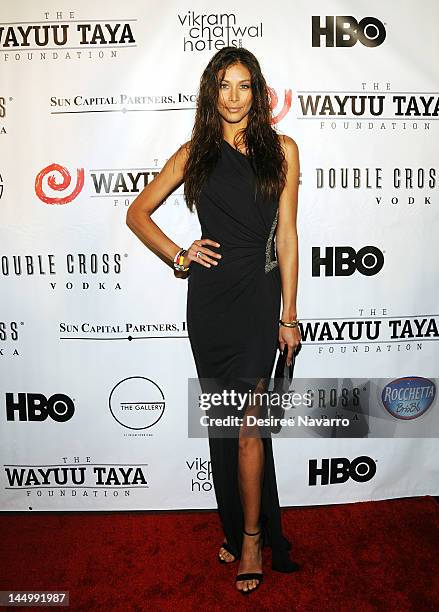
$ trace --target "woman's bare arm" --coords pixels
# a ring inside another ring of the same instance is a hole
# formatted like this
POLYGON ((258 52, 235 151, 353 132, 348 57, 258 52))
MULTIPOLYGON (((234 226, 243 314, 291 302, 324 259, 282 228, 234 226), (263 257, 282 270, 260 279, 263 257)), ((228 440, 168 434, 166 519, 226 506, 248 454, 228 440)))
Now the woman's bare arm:
POLYGON ((128 226, 147 247, 159 254, 171 264, 180 247, 165 234, 151 218, 151 214, 160 206, 164 199, 182 183, 184 169, 187 158, 189 143, 185 143, 168 159, 161 171, 142 191, 129 206, 126 217, 126 222, 128 226))
POLYGON ((296 223, 297 219, 299 176, 300 170, 299 153, 297 144, 290 136, 284 136, 284 143, 285 155, 288 163, 287 180, 279 202, 279 216, 276 234, 276 245, 282 281, 282 294, 283 302, 282 319, 288 321, 297 317, 296 306, 298 271, 298 239, 296 223))
MULTIPOLYGON (((282 286, 282 320, 289 322, 297 318, 296 302, 298 279, 298 239, 296 223, 297 219, 298 195, 300 168, 299 153, 297 144, 291 137, 284 135, 283 140, 283 145, 288 166, 286 183, 279 201, 279 215, 276 236, 276 247, 282 286)), ((279 326, 279 343, 281 351, 288 344, 287 364, 291 364, 292 354, 300 342, 300 327, 291 328, 279 326)))
MULTIPOLYGON (((182 145, 170 158, 165 164, 161 171, 142 191, 131 204, 127 211, 126 222, 128 226, 147 247, 165 260, 169 265, 173 264, 174 258, 181 248, 165 234, 151 218, 151 214, 162 204, 163 200, 183 182, 183 174, 189 151, 189 142, 182 145)), ((184 258, 184 265, 189 266, 193 261, 205 267, 217 265, 221 255, 205 245, 210 245, 218 247, 220 244, 208 238, 193 241, 184 258), (202 259, 196 255, 200 250, 203 255, 202 259)))

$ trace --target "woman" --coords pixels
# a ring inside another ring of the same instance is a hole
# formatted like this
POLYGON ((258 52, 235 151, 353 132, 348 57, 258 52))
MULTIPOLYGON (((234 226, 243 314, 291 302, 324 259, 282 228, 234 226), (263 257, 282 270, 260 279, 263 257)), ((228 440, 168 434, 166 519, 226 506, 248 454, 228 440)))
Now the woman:
MULTIPOLYGON (((192 139, 178 149, 155 178, 132 203, 127 214, 127 224, 146 245, 166 258, 176 269, 188 271, 187 321, 189 337, 199 378, 203 381, 216 381, 223 389, 265 391, 274 365, 277 349, 288 347, 287 365, 300 342, 296 308, 298 265, 298 242, 296 225, 299 173, 298 147, 292 138, 278 135, 272 128, 269 93, 257 59, 246 48, 224 47, 212 57, 201 78, 192 139), (183 180, 187 206, 197 210, 203 238, 195 240, 186 251, 163 233, 150 217, 151 213, 183 180), (282 315, 279 319, 282 296, 282 315)), ((242 421, 233 435, 224 434, 224 429, 209 426, 209 443, 214 487, 225 538, 219 551, 219 560, 225 564, 240 559, 235 585, 243 594, 255 590, 262 581, 262 545, 270 545, 272 552, 272 569, 291 573, 300 567, 288 557, 291 544, 282 534, 281 521, 271 437, 246 417, 262 415, 261 403, 251 396, 240 413, 242 421)), ((225 415, 231 411, 223 405, 215 408, 216 414, 225 415)))

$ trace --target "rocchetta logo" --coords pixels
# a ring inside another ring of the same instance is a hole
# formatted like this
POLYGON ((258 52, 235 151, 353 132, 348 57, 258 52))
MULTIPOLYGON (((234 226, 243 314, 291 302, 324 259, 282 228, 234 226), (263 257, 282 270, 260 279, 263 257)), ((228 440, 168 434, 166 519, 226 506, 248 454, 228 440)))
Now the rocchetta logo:
POLYGON ((383 23, 375 17, 365 17, 358 22, 353 16, 324 16, 325 22, 322 26, 320 16, 312 16, 312 47, 320 47, 322 38, 324 39, 326 47, 353 47, 358 41, 366 47, 376 47, 382 44, 386 37, 386 31, 383 23))
POLYGON ((382 251, 374 246, 365 246, 357 251, 353 248, 349 246, 341 247, 325 247, 325 256, 321 256, 321 247, 312 247, 312 276, 315 277, 321 276, 321 268, 324 267, 324 276, 351 276, 357 271, 366 276, 372 276, 380 272, 384 264, 384 256, 382 251))
POLYGON ((24 421, 41 422, 50 418, 54 421, 61 423, 69 420, 73 417, 75 410, 73 400, 64 394, 55 394, 48 398, 45 395, 37 393, 6 393, 5 397, 6 417, 7 421, 24 421))
POLYGON ((190 10, 185 14, 178 14, 177 17, 182 27, 186 30, 186 34, 183 39, 183 51, 197 51, 202 52, 208 50, 212 51, 217 49, 221 46, 229 46, 242 47, 244 40, 248 38, 252 40, 256 38, 262 38, 262 22, 255 25, 242 25, 238 22, 236 14, 230 12, 201 14, 190 10))
POLYGON ((321 460, 321 466, 318 468, 318 462, 315 458, 309 461, 309 486, 316 486, 319 480, 319 485, 337 484, 341 484, 346 482, 351 479, 359 483, 367 482, 375 476, 376 470, 376 464, 374 460, 367 456, 361 456, 351 461, 344 457, 332 458, 330 459, 326 458, 321 460))
POLYGON ((425 413, 433 403, 436 397, 436 386, 435 382, 429 379, 421 377, 403 377, 394 380, 384 386, 381 395, 382 402, 387 411, 396 418, 404 420, 411 420, 419 417, 425 413))
POLYGON ((122 426, 132 430, 144 430, 153 427, 162 418, 165 408, 165 400, 163 392, 159 386, 155 382, 148 378, 139 376, 133 376, 125 379, 116 384, 110 394, 109 401, 109 405, 110 411, 115 420, 122 426))
POLYGON ((60 205, 72 202, 80 193, 84 185, 84 168, 77 168, 76 184, 69 190, 72 179, 69 171, 63 166, 53 163, 40 171, 37 175, 35 182, 35 190, 36 194, 40 200, 47 204, 54 205, 60 205), (68 191, 68 193, 63 193, 61 197, 57 197, 53 194, 47 193, 47 187, 56 192, 64 192, 68 191), (61 178, 60 182, 58 179, 59 175, 61 178))

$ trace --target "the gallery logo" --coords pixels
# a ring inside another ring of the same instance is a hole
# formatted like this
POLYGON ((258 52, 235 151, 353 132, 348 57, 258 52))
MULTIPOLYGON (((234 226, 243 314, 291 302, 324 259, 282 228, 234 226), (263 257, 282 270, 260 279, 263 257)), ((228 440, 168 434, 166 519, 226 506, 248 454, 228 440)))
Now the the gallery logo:
POLYGON ((323 24, 321 21, 321 16, 312 16, 312 47, 320 47, 323 39, 325 47, 352 47, 358 42, 367 47, 376 47, 382 44, 386 37, 386 30, 383 23, 375 17, 365 17, 358 21, 352 16, 325 16, 323 24))
POLYGON ((356 251, 352 246, 326 247, 323 255, 321 247, 312 247, 312 276, 315 277, 321 276, 321 270, 324 269, 324 276, 351 276, 357 271, 366 276, 372 276, 380 272, 384 264, 384 256, 382 251, 375 246, 367 245, 356 251))
POLYGON ((163 391, 155 382, 148 378, 141 376, 131 376, 117 383, 112 390, 109 397, 109 405, 110 411, 113 417, 119 424, 128 429, 135 430, 144 430, 153 427, 163 416, 165 409, 165 397, 163 391))
POLYGON ((367 456, 360 456, 352 460, 344 457, 330 458, 321 459, 320 467, 317 460, 312 458, 309 462, 309 486, 336 484, 342 484, 346 482, 350 479, 356 482, 361 483, 370 481, 375 475, 376 471, 376 464, 374 460, 367 456))

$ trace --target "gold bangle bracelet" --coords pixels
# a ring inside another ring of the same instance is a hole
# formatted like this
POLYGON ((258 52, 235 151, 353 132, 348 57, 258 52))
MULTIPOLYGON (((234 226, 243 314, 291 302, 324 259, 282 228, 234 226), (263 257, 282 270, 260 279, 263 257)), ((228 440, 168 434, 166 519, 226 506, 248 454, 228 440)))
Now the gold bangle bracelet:
POLYGON ((293 328, 298 326, 299 320, 297 319, 292 320, 294 321, 289 322, 285 322, 281 320, 279 320, 279 325, 285 326, 288 327, 293 328))

